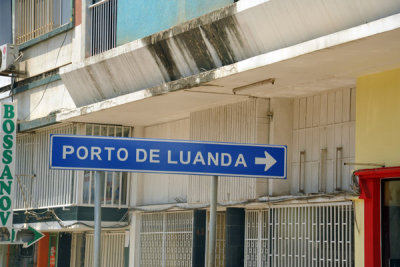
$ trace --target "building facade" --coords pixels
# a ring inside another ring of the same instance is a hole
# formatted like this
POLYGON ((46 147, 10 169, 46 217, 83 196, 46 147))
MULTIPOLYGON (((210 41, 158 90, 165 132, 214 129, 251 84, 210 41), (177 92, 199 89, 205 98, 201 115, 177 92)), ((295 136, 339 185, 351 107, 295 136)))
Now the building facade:
MULTIPOLYGON (((14 244, 0 244, 0 266, 93 266, 94 184, 95 172, 82 170, 49 170, 49 136, 56 133, 80 135, 213 141, 287 145, 287 179, 220 177, 218 188, 216 266, 396 266, 400 260, 398 245, 399 173, 398 139, 400 83, 400 2, 396 0, 342 0, 334 1, 312 0, 192 0, 170 1, 146 0, 3 0, 0 5, 0 45, 8 43, 16 47, 11 64, 4 67, 0 73, 11 81, 0 89, 4 96, 2 102, 16 102, 18 123, 13 211, 13 229, 24 229, 30 226, 44 233, 45 237, 29 248, 14 244)), ((207 266, 207 249, 211 177, 206 176, 112 172, 100 172, 102 213, 102 266, 207 266)))

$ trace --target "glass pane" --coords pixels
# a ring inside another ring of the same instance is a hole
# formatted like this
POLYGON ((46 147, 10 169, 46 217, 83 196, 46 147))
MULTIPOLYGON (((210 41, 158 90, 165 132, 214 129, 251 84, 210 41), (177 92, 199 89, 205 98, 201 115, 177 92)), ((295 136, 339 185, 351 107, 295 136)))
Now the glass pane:
POLYGON ((116 137, 122 137, 122 127, 116 127, 116 137))
POLYGON ((114 205, 118 205, 119 203, 120 191, 120 187, 121 173, 119 172, 118 171, 114 177, 114 196, 113 203, 114 205))
MULTIPOLYGON (((103 204, 105 204, 104 193, 106 185, 105 184, 105 172, 99 172, 100 174, 100 186, 101 202, 103 204)), ((96 179, 95 171, 93 174, 95 178, 96 179)))
MULTIPOLYGON (((60 26, 61 20, 61 15, 60 11, 61 9, 61 5, 60 0, 53 0, 53 19, 52 17, 54 27, 56 27, 60 26)), ((67 2, 66 0, 65 2, 67 2)))
POLYGON ((400 180, 395 180, 389 180, 383 181, 383 185, 382 188, 383 192, 382 196, 383 200, 382 211, 382 267, 389 267, 400 266, 400 197, 400 180))
POLYGON ((108 136, 115 136, 115 127, 113 126, 109 126, 109 129, 108 136))
POLYGON ((90 203, 94 203, 94 173, 92 172, 90 172, 91 179, 90 192, 91 192, 90 195, 90 203))
POLYGON ((106 176, 107 178, 106 195, 106 202, 107 204, 111 204, 112 196, 112 182, 113 172, 107 172, 106 176))
POLYGON ((102 126, 101 129, 101 136, 107 136, 107 126, 102 126))
POLYGON ((86 135, 92 135, 93 134, 92 131, 92 125, 91 124, 87 124, 86 127, 86 135))
POLYGON ((57 255, 57 253, 58 245, 57 247, 58 242, 58 238, 57 234, 51 234, 49 238, 49 265, 47 266, 54 267, 56 266, 57 255))
POLYGON ((124 137, 130 137, 130 127, 124 127, 124 137))
POLYGON ((128 174, 127 172, 123 172, 122 175, 122 180, 121 197, 121 205, 126 205, 127 203, 127 186, 128 174))
POLYGON ((89 198, 90 182, 90 171, 84 171, 84 176, 83 193, 83 203, 85 204, 89 204, 89 198))
POLYGON ((96 125, 94 125, 93 128, 93 135, 95 136, 99 136, 100 134, 100 126, 96 125))
POLYGON ((71 1, 67 0, 54 0, 57 1, 61 1, 62 5, 61 23, 62 24, 66 24, 66 23, 70 22, 71 14, 71 1))

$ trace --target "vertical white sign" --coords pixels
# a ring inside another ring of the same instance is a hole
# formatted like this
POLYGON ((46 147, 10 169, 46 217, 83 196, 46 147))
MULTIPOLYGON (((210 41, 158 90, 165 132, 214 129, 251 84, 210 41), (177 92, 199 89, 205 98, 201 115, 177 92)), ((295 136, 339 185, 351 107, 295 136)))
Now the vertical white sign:
POLYGON ((11 233, 13 214, 13 207, 12 203, 14 190, 14 184, 16 183, 15 170, 15 163, 16 157, 15 155, 16 139, 17 122, 16 117, 17 116, 15 103, 1 103, 0 134, 0 185, 0 227, 7 227, 11 233))

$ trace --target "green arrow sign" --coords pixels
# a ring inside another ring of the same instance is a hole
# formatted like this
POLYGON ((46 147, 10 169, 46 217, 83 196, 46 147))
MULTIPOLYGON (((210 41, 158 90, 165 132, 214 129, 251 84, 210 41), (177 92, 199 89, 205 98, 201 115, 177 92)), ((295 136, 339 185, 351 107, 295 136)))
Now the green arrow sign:
POLYGON ((0 241, 0 244, 22 244, 24 248, 26 248, 32 245, 38 241, 45 236, 44 234, 29 226, 28 229, 12 229, 11 232, 10 239, 6 241, 0 241), (18 231, 19 231, 22 230, 29 233, 29 234, 33 234, 33 238, 29 240, 25 241, 19 236, 17 236, 18 231))
POLYGON ((45 236, 44 234, 29 226, 28 229, 29 230, 34 233, 34 238, 30 241, 27 243, 26 247, 28 247, 35 243, 45 236))

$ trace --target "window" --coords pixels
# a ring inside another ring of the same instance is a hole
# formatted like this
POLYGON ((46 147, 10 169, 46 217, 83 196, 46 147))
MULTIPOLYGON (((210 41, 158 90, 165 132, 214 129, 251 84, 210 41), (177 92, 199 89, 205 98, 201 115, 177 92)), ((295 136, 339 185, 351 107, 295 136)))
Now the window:
POLYGON ((116 38, 117 8, 118 0, 95 0, 93 4, 89 6, 91 17, 91 33, 90 56, 95 55, 111 49, 116 47, 116 38))
POLYGON ((15 0, 15 21, 16 25, 15 32, 15 44, 21 44, 30 40, 36 38, 49 32, 70 22, 72 15, 72 0, 15 0))
MULTIPOLYGON (((101 199, 103 206, 116 206, 127 205, 127 200, 128 176, 128 172, 100 172, 101 184, 101 190, 102 194, 101 199)), ((86 135, 120 137, 130 137, 132 128, 128 127, 109 125, 105 125, 87 124, 85 132, 86 135)), ((95 171, 84 171, 83 200, 83 204, 94 204, 94 183, 95 171)))

